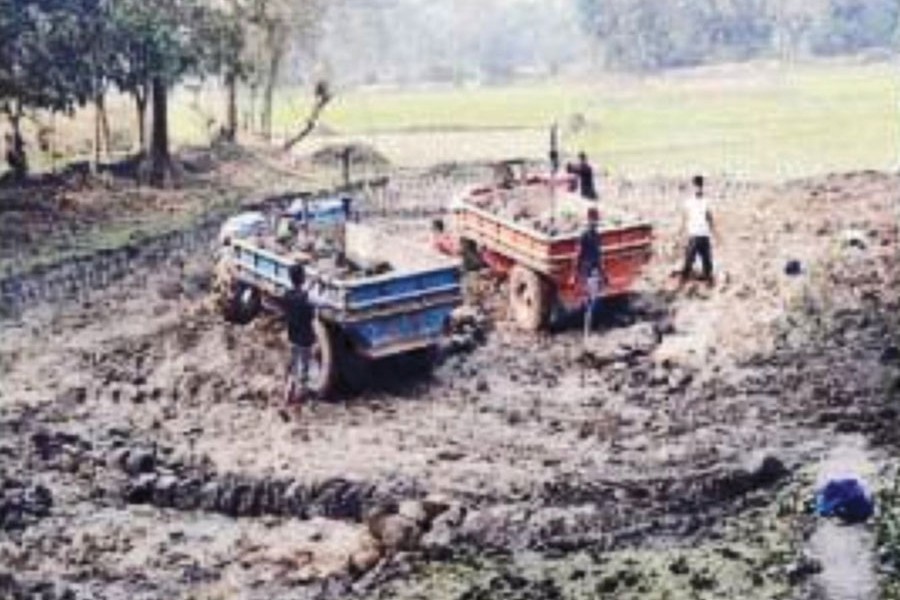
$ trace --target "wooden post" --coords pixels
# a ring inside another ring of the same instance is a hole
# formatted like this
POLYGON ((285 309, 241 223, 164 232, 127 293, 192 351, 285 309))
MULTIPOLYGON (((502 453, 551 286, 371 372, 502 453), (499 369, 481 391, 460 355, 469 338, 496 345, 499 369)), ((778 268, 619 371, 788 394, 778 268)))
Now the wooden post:
POLYGON ((350 161, 352 149, 349 145, 343 151, 341 155, 343 184, 346 190, 349 191, 351 180, 351 168, 350 161))

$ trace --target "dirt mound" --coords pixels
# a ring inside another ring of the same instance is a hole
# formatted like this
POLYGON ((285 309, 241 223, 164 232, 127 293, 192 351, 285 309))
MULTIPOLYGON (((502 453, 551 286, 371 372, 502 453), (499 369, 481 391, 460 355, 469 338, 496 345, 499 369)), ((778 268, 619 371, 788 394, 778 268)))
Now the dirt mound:
POLYGON ((390 165, 390 161, 373 146, 361 143, 342 145, 328 145, 314 152, 311 157, 313 165, 319 167, 333 167, 341 165, 346 156, 349 156, 350 165, 372 167, 385 167, 390 165))

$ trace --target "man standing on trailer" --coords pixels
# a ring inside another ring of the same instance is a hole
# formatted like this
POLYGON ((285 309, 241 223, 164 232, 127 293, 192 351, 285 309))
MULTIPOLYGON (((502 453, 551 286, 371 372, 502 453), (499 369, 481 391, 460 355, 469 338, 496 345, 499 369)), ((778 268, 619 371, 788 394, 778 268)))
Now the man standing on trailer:
POLYGON ((290 407, 298 404, 304 400, 309 390, 309 371, 313 348, 316 340, 313 323, 315 316, 314 308, 305 289, 305 268, 298 264, 290 268, 289 275, 293 287, 281 299, 281 307, 284 313, 291 350, 291 354, 286 375, 285 398, 285 406, 290 407))
POLYGON ((585 230, 580 237, 578 253, 575 266, 578 282, 583 288, 586 294, 585 321, 585 334, 587 335, 593 321, 594 315, 599 304, 601 290, 605 282, 602 265, 602 254, 600 234, 598 230, 600 217, 599 212, 595 207, 588 210, 587 217, 588 222, 585 230))
POLYGON ((587 155, 583 152, 579 152, 579 162, 573 165, 571 164, 567 165, 567 172, 572 175, 576 176, 578 180, 578 185, 582 198, 596 202, 599 198, 596 187, 594 170, 589 161, 587 155))
POLYGON ((704 192, 704 186, 705 182, 703 176, 697 175, 693 179, 694 194, 686 199, 682 216, 681 231, 687 235, 688 239, 684 263, 681 274, 681 286, 691 278, 694 264, 699 256, 702 264, 703 279, 711 287, 714 282, 714 268, 711 237, 719 238, 711 210, 704 192))

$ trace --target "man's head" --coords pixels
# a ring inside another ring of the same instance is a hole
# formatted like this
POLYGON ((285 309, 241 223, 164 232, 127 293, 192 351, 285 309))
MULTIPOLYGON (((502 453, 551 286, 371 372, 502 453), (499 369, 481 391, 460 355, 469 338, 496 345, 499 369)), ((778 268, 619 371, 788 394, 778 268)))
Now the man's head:
POLYGON ((295 290, 301 290, 305 283, 305 270, 303 265, 297 264, 291 267, 289 271, 289 277, 295 290))
POLYGON ((703 195, 705 181, 703 175, 695 175, 692 181, 695 192, 698 196, 703 195))
POLYGON ((594 208, 590 208, 587 213, 587 219, 589 227, 595 228, 599 225, 600 215, 598 209, 594 208))
POLYGON ((585 152, 583 151, 579 153, 578 157, 580 162, 583 164, 588 162, 588 158, 585 152))

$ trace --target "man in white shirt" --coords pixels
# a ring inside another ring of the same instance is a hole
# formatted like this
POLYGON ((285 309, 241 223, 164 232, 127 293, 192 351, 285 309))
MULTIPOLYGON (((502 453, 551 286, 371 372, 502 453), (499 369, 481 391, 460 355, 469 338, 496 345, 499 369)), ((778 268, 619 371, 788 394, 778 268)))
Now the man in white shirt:
POLYGON ((704 194, 704 178, 698 175, 693 178, 694 195, 686 199, 682 218, 682 231, 688 235, 688 243, 684 265, 681 276, 682 285, 690 279, 694 264, 699 256, 702 264, 703 278, 709 285, 713 285, 713 265, 711 237, 715 235, 718 239, 712 214, 707 200, 704 194))

